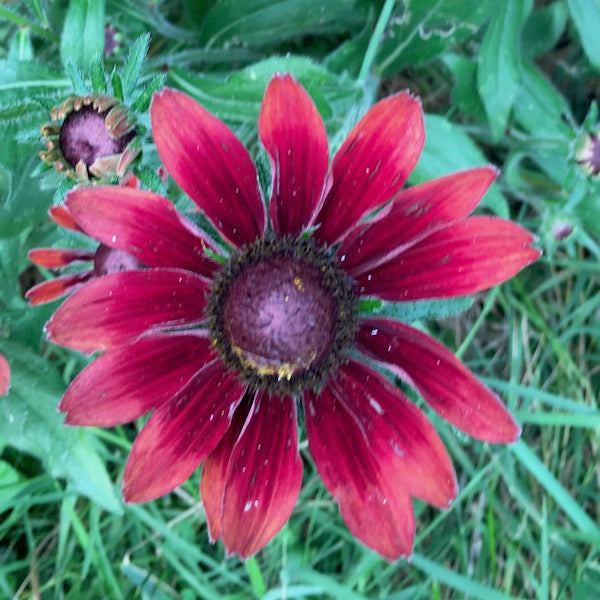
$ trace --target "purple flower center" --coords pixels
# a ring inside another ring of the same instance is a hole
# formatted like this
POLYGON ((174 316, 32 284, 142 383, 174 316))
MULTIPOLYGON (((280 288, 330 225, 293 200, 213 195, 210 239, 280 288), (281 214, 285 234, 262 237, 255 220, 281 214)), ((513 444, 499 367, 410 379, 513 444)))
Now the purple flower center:
POLYGON ((290 378, 295 373, 305 371, 321 360, 327 352, 333 339, 337 307, 330 291, 323 286, 321 273, 314 266, 290 257, 271 257, 246 267, 231 284, 225 300, 223 311, 224 330, 231 343, 232 350, 239 356, 241 361, 261 374, 290 378))
POLYGON ((98 277, 112 273, 135 269, 146 267, 132 255, 122 250, 113 249, 101 243, 94 256, 94 272, 98 277))
POLYGON ((239 371, 243 378, 256 387, 265 387, 280 393, 296 392, 309 387, 319 387, 330 372, 339 365, 354 336, 354 300, 351 280, 323 248, 318 248, 310 240, 286 238, 269 242, 260 241, 235 254, 215 279, 209 305, 213 341, 228 365, 239 371))
POLYGON ((97 158, 109 156, 122 152, 127 144, 132 138, 133 134, 124 136, 118 139, 111 138, 105 122, 106 112, 100 113, 90 106, 84 106, 80 110, 71 112, 65 119, 61 127, 59 140, 62 154, 67 162, 75 168, 80 160, 89 168, 97 158))

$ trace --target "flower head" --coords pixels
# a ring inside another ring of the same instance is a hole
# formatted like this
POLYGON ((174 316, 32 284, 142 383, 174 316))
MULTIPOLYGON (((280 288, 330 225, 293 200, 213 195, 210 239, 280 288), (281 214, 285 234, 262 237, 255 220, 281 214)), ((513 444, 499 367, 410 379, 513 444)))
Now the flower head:
POLYGON ((371 365, 379 365, 416 389, 433 409, 461 430, 483 441, 506 443, 516 440, 520 429, 497 396, 476 379, 452 353, 421 331, 398 321, 360 313, 359 301, 366 297, 395 301, 450 297, 477 292, 508 279, 539 256, 529 232, 503 219, 469 215, 496 176, 494 168, 477 168, 406 189, 402 188, 420 153, 424 137, 421 103, 405 92, 376 103, 350 133, 330 164, 324 124, 308 94, 290 75, 273 77, 266 90, 259 119, 259 135, 272 163, 272 187, 267 211, 250 155, 227 126, 182 92, 166 89, 155 95, 151 109, 153 137, 166 170, 213 224, 222 242, 211 239, 162 197, 139 189, 103 187, 77 189, 68 194, 65 205, 78 228, 107 247, 127 252, 149 268, 111 273, 87 283, 64 302, 47 324, 48 337, 55 343, 87 352, 104 350, 70 385, 59 406, 70 424, 112 426, 154 411, 133 445, 124 474, 124 497, 129 502, 149 501, 174 489, 203 462, 201 489, 211 540, 222 539, 227 551, 246 557, 263 547, 289 519, 301 488, 302 464, 298 448, 297 401, 302 405, 308 445, 318 471, 353 535, 388 559, 411 554, 414 534, 413 496, 440 507, 448 507, 457 492, 456 480, 449 456, 427 417, 390 381, 371 365))
POLYGON ((577 153, 576 157, 578 163, 584 171, 591 175, 596 176, 600 175, 600 139, 598 133, 589 133, 586 135, 582 146, 577 153))
POLYGON ((45 125, 41 129, 47 150, 40 153, 42 160, 70 176, 84 182, 91 178, 107 181, 114 177, 122 177, 130 165, 139 153, 139 149, 134 142, 135 136, 135 123, 126 108, 122 106, 116 98, 95 94, 80 97, 72 96, 51 111, 52 122, 45 125))
MULTIPOLYGON (((128 252, 110 247, 101 243, 95 249, 85 248, 36 248, 29 251, 28 256, 31 261, 37 265, 49 269, 60 269, 89 264, 85 267, 77 270, 73 270, 56 278, 40 283, 30 288, 25 295, 32 305, 36 305, 50 302, 76 291, 85 283, 91 279, 115 272, 131 269, 144 269, 144 265, 128 252)), ((64 205, 50 207, 49 214, 52 219, 63 228, 82 233, 75 220, 64 205)), ((138 180, 131 173, 122 180, 121 185, 132 187, 138 187, 138 180)))
POLYGON ((10 381, 10 366, 7 360, 1 352, 0 354, 0 396, 6 395, 8 392, 10 381))

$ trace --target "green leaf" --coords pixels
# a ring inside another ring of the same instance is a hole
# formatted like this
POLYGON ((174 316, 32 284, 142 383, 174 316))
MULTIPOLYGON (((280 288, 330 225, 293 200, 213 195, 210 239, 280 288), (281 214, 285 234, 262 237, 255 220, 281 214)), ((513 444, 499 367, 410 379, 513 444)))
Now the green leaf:
POLYGON ((31 117, 36 117, 36 126, 40 125, 39 121, 50 116, 43 117, 44 106, 59 103, 71 86, 69 80, 45 66, 29 61, 18 61, 10 60, 0 60, 0 122, 4 128, 6 122, 21 123, 31 117))
POLYGON ((484 36, 479 53, 477 79, 479 92, 486 110, 494 141, 499 140, 505 129, 513 103, 519 88, 521 76, 519 66, 520 57, 519 36, 523 12, 523 0, 498 0, 494 14, 484 36))
POLYGON ((5 142, 0 146, 0 237, 11 237, 28 227, 36 223, 44 217, 51 201, 52 191, 40 189, 40 177, 32 177, 32 171, 38 164, 40 159, 37 155, 38 148, 30 144, 20 144, 15 140, 16 126, 4 127, 5 142))
POLYGON ((122 84, 124 97, 130 96, 136 88, 143 64, 148 51, 150 40, 150 34, 146 33, 138 38, 133 44, 128 55, 128 57, 122 73, 122 84))
POLYGON ((522 32, 521 39, 524 52, 527 56, 534 58, 539 56, 550 50, 555 46, 566 27, 568 16, 568 9, 564 0, 560 0, 554 2, 535 11, 530 15, 524 25, 522 32))
POLYGON ((435 0, 430 2, 404 0, 397 2, 387 37, 382 44, 377 63, 377 71, 383 76, 391 75, 405 67, 425 63, 461 41, 473 36, 489 15, 491 3, 478 0, 435 0))
POLYGON ((255 131, 261 102, 267 85, 272 76, 278 72, 288 72, 295 76, 304 86, 314 101, 321 115, 332 130, 340 127, 349 112, 362 97, 362 90, 350 77, 334 75, 308 58, 290 56, 269 58, 232 74, 224 80, 205 75, 194 75, 181 69, 173 68, 169 73, 170 81, 197 99, 204 107, 229 123, 248 124, 255 131))
POLYGON ((82 71, 87 72, 94 58, 102 55, 104 48, 104 0, 71 0, 66 16, 62 32, 60 50, 61 59, 64 66, 69 62, 74 62, 82 71))
POLYGON ((461 313, 469 309, 473 303, 473 298, 469 296, 454 298, 426 300, 422 300, 407 302, 389 302, 376 299, 361 300, 359 308, 360 312, 368 314, 371 316, 380 316, 392 318, 404 322, 409 323, 421 320, 447 318, 461 313))
POLYGON ((600 0, 567 0, 568 6, 574 23, 579 33, 584 50, 590 61, 596 68, 600 69, 600 38, 599 34, 600 20, 600 0))
POLYGON ((462 55, 451 53, 446 53, 440 58, 444 63, 452 72, 454 76, 454 85, 451 94, 452 100, 459 110, 478 121, 486 121, 485 109, 480 97, 477 92, 477 66, 475 61, 462 55))
POLYGON ((274 43, 280 44, 282 40, 301 37, 308 34, 339 33, 355 30, 363 24, 367 14, 355 0, 331 0, 324 2, 313 0, 255 0, 251 2, 240 2, 240 0, 220 0, 208 12, 204 20, 200 43, 207 48, 216 46, 235 45, 258 46, 274 43))
POLYGON ((20 451, 32 454, 41 460, 50 474, 55 477, 65 477, 73 490, 88 497, 106 509, 117 514, 122 514, 122 505, 115 492, 104 466, 95 449, 95 441, 91 433, 85 429, 66 426, 56 408, 64 389, 60 376, 47 362, 27 348, 13 342, 0 342, 0 349, 11 364, 11 385, 8 395, 0 399, 0 438, 20 451))
POLYGON ((0 508, 26 484, 22 475, 7 462, 0 460, 0 508))
MULTIPOLYGON (((425 115, 425 126, 426 136, 425 145, 417 165, 409 177, 409 183, 414 184, 419 183, 461 170, 488 164, 490 163, 471 139, 460 127, 437 115, 425 115)), ((506 200, 500 192, 497 184, 492 184, 480 206, 485 206, 501 217, 508 217, 508 206, 506 200)))

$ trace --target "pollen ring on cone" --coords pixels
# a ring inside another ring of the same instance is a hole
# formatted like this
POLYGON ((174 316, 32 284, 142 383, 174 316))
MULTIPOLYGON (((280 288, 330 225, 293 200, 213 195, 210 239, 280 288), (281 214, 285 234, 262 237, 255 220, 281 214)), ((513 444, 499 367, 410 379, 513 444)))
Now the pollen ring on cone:
POLYGON ((319 390, 332 371, 344 361, 356 331, 356 305, 351 278, 341 269, 326 248, 317 246, 311 239, 287 237, 273 240, 260 240, 235 252, 215 278, 207 307, 212 340, 227 365, 234 370, 252 387, 279 393, 298 393, 305 389, 319 390))

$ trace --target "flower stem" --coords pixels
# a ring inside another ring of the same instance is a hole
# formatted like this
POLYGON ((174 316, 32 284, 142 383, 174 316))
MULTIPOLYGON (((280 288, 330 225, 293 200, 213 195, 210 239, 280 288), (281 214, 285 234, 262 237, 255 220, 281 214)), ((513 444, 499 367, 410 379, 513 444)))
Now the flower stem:
POLYGON ((364 83, 368 77, 375 59, 383 34, 388 23, 396 0, 385 0, 385 2, 378 19, 364 56, 358 78, 359 83, 364 83))

